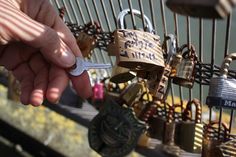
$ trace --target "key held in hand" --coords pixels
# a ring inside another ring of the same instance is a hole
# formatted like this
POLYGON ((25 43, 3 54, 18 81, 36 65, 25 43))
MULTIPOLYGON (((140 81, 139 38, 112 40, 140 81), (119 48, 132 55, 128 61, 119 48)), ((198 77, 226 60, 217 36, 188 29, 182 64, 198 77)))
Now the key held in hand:
POLYGON ((82 74, 85 70, 92 69, 106 69, 111 68, 111 64, 101 64, 88 62, 83 59, 79 57, 76 58, 76 62, 75 64, 69 72, 70 74, 74 76, 78 76, 82 74))

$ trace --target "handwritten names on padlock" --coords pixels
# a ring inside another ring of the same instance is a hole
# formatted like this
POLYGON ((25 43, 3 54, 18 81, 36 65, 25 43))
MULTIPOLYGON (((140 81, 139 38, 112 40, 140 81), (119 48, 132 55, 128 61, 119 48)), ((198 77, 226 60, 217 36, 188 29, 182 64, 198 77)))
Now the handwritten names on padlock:
POLYGON ((115 31, 115 38, 117 45, 118 43, 119 54, 117 54, 117 60, 119 65, 130 69, 137 70, 148 70, 148 68, 151 68, 155 66, 164 67, 164 63, 162 51, 160 44, 160 37, 156 35, 149 33, 136 30, 119 29, 115 31))

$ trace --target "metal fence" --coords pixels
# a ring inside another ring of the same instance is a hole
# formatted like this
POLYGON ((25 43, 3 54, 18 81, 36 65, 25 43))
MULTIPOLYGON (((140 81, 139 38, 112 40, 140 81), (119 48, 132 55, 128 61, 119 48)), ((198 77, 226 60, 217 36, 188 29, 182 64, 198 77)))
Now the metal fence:
MULTIPOLYGON (((195 97, 199 99, 204 105, 208 90, 209 83, 211 77, 219 75, 219 71, 220 65, 226 55, 235 51, 236 53, 236 45, 234 42, 236 36, 236 32, 234 28, 236 28, 236 10, 224 20, 210 19, 206 20, 206 19, 187 17, 173 13, 165 5, 165 0, 88 0, 50 0, 53 5, 57 8, 66 7, 65 21, 69 21, 72 23, 76 23, 79 25, 83 25, 91 21, 99 21, 101 28, 104 32, 112 32, 118 28, 116 18, 121 10, 128 8, 140 10, 142 14, 141 19, 136 18, 132 13, 126 20, 126 27, 133 29, 145 28, 144 14, 150 18, 154 27, 156 34, 160 35, 162 42, 164 37, 170 33, 174 34, 177 38, 177 45, 179 46, 183 44, 191 44, 195 45, 197 54, 199 58, 200 62, 197 66, 197 73, 194 88, 189 89, 176 85, 172 85, 170 95, 172 98, 173 105, 175 102, 174 96, 180 97, 180 101, 187 100, 191 100, 195 97)), ((230 114, 230 118, 228 122, 231 133, 234 123, 234 110, 225 109, 221 108, 217 109, 209 108, 209 122, 213 119, 213 113, 219 113, 219 125, 222 120, 222 116, 224 112, 230 114)), ((95 49, 92 56, 91 61, 115 64, 115 58, 111 56, 108 56, 106 51, 102 49, 95 49)), ((231 65, 232 69, 228 72, 230 77, 236 78, 236 73, 231 65)))

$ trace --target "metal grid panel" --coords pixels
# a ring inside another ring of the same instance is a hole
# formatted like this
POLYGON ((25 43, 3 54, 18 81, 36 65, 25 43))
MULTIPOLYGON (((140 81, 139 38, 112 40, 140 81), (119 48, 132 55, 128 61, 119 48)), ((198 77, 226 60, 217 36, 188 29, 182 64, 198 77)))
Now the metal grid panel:
MULTIPOLYGON (((236 53, 236 45, 234 42, 236 35, 236 31, 234 30, 236 23, 236 11, 234 11, 232 15, 228 16, 226 20, 214 20, 216 19, 208 20, 188 17, 177 15, 165 7, 165 0, 97 0, 68 0, 70 1, 62 0, 50 0, 53 5, 57 8, 65 7, 67 12, 64 20, 81 25, 85 24, 91 21, 98 21, 101 25, 102 31, 113 32, 117 27, 116 17, 120 11, 126 8, 141 10, 142 16, 141 20, 136 18, 132 13, 130 17, 126 18, 126 27, 136 29, 144 27, 144 19, 143 14, 147 15, 151 20, 154 26, 155 32, 156 34, 160 35, 162 41, 167 34, 171 33, 176 35, 178 47, 179 46, 186 43, 195 45, 197 53, 202 64, 198 66, 197 79, 193 89, 187 89, 173 84, 170 93, 174 104, 174 95, 179 96, 181 101, 185 99, 199 98, 202 103, 205 103, 205 99, 208 93, 209 78, 219 73, 219 66, 223 60, 224 56, 235 51, 236 53)), ((108 56, 106 52, 103 50, 96 49, 92 56, 91 60, 95 62, 103 62, 105 63, 109 62, 115 65, 115 58, 108 56)), ((226 111, 231 113, 231 117, 229 122, 231 131, 231 129, 233 122, 234 110, 226 111)), ((219 123, 221 122, 222 114, 226 109, 220 109, 219 123)), ((212 119, 212 110, 210 107, 209 112, 209 119, 212 119)), ((231 71, 230 76, 235 77, 235 72, 231 71)))

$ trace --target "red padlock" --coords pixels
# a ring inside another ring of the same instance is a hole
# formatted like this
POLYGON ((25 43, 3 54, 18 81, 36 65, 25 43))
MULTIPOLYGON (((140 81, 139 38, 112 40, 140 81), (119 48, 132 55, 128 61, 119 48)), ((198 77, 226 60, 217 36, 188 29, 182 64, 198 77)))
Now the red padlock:
POLYGON ((104 84, 100 82, 96 82, 93 88, 93 94, 92 101, 95 106, 99 108, 101 107, 99 106, 103 103, 104 99, 104 84))

